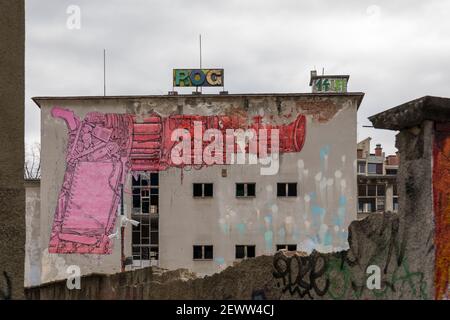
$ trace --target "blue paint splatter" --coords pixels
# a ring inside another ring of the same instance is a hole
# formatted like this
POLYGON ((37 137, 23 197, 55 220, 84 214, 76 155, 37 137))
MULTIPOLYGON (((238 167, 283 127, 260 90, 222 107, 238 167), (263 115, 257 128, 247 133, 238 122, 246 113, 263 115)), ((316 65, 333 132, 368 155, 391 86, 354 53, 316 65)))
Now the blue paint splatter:
POLYGON ((272 222, 272 216, 270 215, 268 215, 264 217, 264 219, 266 222, 266 224, 267 222, 270 226, 272 222))
POLYGON ((332 235, 330 231, 328 230, 325 235, 323 243, 326 247, 327 246, 332 245, 332 235))
POLYGON ((221 223, 220 225, 221 229, 224 234, 228 234, 228 229, 229 231, 228 224, 226 223, 221 223))
POLYGON ((330 151, 330 147, 328 144, 320 149, 320 160, 321 170, 326 170, 325 159, 328 155, 330 151))
POLYGON ((284 227, 281 227, 278 232, 278 236, 279 236, 281 242, 284 242, 286 233, 284 227))
POLYGON ((264 235, 266 248, 267 251, 271 251, 273 246, 273 232, 271 230, 267 230, 264 235))
POLYGON ((325 157, 329 154, 330 150, 330 146, 328 145, 325 146, 320 149, 320 157, 321 161, 324 161, 325 157))
POLYGON ((217 264, 221 266, 225 264, 225 261, 223 257, 217 257, 215 260, 217 264))
POLYGON ((238 223, 236 227, 238 231, 242 236, 245 232, 246 227, 244 223, 238 223))
POLYGON ((347 204, 347 200, 345 196, 341 195, 339 198, 339 205, 341 206, 345 206, 347 204))

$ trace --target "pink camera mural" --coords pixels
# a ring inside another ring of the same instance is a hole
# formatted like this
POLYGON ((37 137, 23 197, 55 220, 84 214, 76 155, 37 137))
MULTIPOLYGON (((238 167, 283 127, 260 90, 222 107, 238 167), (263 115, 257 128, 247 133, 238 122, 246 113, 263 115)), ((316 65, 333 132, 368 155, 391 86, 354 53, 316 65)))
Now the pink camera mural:
POLYGON ((284 125, 275 125, 264 123, 262 117, 255 117, 251 120, 239 115, 208 116, 196 115, 175 115, 164 118, 156 114, 152 114, 142 119, 132 114, 107 114, 95 112, 88 113, 82 121, 70 110, 55 107, 52 111, 52 115, 65 121, 69 131, 64 180, 59 195, 49 245, 49 253, 110 254, 112 249, 109 235, 114 233, 118 207, 120 200, 120 189, 130 171, 159 171, 174 167, 196 166, 198 168, 209 165, 234 163, 232 154, 253 154, 259 157, 266 157, 277 151, 281 153, 300 152, 304 144, 306 132, 306 119, 304 115, 300 115, 291 123, 284 125), (236 133, 244 131, 248 134, 243 144, 238 141, 236 133))

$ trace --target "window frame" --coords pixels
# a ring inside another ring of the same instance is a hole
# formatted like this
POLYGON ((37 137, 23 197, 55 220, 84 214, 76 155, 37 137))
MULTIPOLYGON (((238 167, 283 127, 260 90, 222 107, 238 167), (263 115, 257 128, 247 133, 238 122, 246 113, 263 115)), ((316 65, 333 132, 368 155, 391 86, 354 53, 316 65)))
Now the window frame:
POLYGON ((196 182, 192 184, 193 192, 193 198, 198 199, 203 199, 201 198, 209 199, 214 197, 214 183, 210 183, 196 182), (199 186, 197 185, 201 185, 201 195, 195 195, 195 186, 199 186), (206 185, 211 185, 211 195, 205 195, 206 185))
POLYGON ((207 244, 205 245, 193 245, 193 253, 192 260, 195 261, 210 261, 214 260, 214 246, 212 245, 207 244), (201 247, 201 258, 195 258, 195 248, 201 247), (206 247, 211 247, 211 258, 206 258, 206 247))
POLYGON ((292 243, 290 244, 277 244, 276 247, 276 251, 286 250, 289 251, 297 251, 297 244, 292 244, 292 243), (295 249, 293 250, 288 249, 291 247, 291 249, 294 245, 295 249), (280 248, 280 247, 284 247, 285 248, 280 248))
POLYGON ((252 245, 254 244, 250 245, 235 245, 235 259, 238 260, 248 259, 255 258, 256 256, 256 245, 252 245), (239 258, 237 255, 237 253, 238 247, 242 247, 244 251, 242 252, 244 253, 243 257, 239 258), (248 251, 249 247, 252 247, 254 251, 254 256, 250 257, 248 255, 248 251))
POLYGON ((243 183, 239 182, 240 183, 235 183, 235 197, 238 198, 255 198, 256 196, 256 183, 254 182, 247 182, 243 183), (238 185, 243 185, 244 189, 244 195, 239 195, 237 194, 238 190, 238 185), (253 185, 254 187, 254 195, 248 195, 248 187, 249 185, 253 185))
POLYGON ((298 182, 277 182, 277 198, 294 198, 298 197, 298 182), (290 187, 291 185, 295 185, 295 195, 289 195, 290 187), (282 185, 284 185, 284 195, 280 195, 279 192, 279 187, 282 185))

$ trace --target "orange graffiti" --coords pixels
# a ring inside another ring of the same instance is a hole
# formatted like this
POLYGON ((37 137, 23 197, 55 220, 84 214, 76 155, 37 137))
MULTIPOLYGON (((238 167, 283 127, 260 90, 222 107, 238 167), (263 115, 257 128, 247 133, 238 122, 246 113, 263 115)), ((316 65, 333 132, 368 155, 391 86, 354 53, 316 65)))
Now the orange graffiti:
POLYGON ((435 299, 441 299, 446 297, 449 284, 450 252, 450 125, 437 124, 436 127, 433 151, 433 191, 435 218, 435 299))

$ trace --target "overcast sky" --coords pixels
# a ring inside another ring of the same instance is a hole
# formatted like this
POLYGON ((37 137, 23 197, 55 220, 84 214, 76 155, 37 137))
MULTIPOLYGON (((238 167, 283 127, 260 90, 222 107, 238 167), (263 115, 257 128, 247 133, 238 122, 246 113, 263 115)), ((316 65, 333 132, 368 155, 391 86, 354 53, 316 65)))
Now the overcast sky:
POLYGON ((39 141, 39 109, 29 98, 38 96, 103 95, 103 48, 107 48, 107 95, 131 95, 166 94, 171 88, 172 68, 177 67, 198 67, 198 35, 202 33, 203 67, 223 67, 225 71, 225 89, 232 93, 310 92, 309 73, 314 67, 321 72, 324 67, 326 74, 350 74, 349 91, 362 92, 366 94, 358 113, 358 140, 372 135, 373 148, 375 143, 382 143, 387 153, 394 153, 394 132, 361 127, 370 124, 366 117, 423 95, 450 96, 450 1, 426 0, 382 1, 353 0, 349 1, 300 0, 158 0, 26 0, 26 143, 39 141), (71 29, 67 27, 69 5, 78 5, 81 11, 81 29, 71 29))

